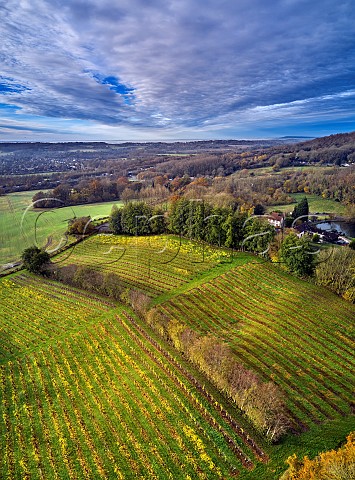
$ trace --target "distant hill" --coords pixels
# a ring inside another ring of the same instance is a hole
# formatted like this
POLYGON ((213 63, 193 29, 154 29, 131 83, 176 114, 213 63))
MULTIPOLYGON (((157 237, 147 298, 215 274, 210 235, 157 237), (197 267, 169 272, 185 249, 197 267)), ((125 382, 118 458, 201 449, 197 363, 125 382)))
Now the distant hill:
POLYGON ((337 134, 332 135, 324 137, 316 138, 302 143, 297 145, 298 147, 303 146, 309 148, 315 149, 322 148, 328 148, 333 147, 337 148, 346 146, 350 146, 355 147, 355 130, 354 132, 337 134))
POLYGON ((329 165, 341 165, 355 163, 355 132, 336 134, 324 137, 317 138, 301 142, 294 143, 290 141, 287 145, 277 146, 268 150, 277 155, 287 156, 291 164, 300 163, 317 163, 329 165))

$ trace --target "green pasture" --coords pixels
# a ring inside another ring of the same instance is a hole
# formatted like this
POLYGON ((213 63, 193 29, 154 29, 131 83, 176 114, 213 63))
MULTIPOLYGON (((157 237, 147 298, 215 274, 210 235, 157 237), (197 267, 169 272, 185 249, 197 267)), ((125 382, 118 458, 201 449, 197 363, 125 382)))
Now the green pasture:
POLYGON ((119 205, 122 202, 115 202, 99 203, 44 210, 36 210, 31 208, 32 200, 35 191, 27 191, 0 196, 0 264, 1 266, 18 260, 23 250, 27 247, 35 244, 41 247, 48 245, 48 250, 55 250, 59 245, 63 245, 66 240, 64 236, 69 219, 89 215, 93 218, 105 217, 109 215, 113 204, 119 205))
POLYGON ((294 199, 294 203, 282 205, 269 206, 266 211, 270 212, 273 211, 292 212, 294 207, 302 198, 306 197, 308 201, 310 213, 324 213, 342 216, 346 213, 346 207, 342 204, 332 199, 325 199, 317 195, 308 194, 302 193, 298 193, 289 195, 294 199))

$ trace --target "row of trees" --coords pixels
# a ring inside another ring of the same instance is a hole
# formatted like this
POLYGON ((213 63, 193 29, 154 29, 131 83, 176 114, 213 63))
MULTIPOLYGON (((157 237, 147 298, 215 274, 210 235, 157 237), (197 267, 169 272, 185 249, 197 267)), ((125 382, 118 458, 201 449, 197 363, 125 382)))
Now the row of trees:
POLYGON ((69 285, 112 298, 119 301, 124 299, 124 296, 126 289, 119 276, 111 272, 102 272, 92 267, 85 265, 72 264, 64 266, 59 266, 55 264, 48 264, 45 269, 45 275, 55 280, 69 285))
POLYGON ((210 204, 202 201, 181 199, 171 203, 169 212, 163 212, 160 207, 152 207, 144 202, 128 202, 121 210, 114 206, 110 217, 110 225, 113 232, 117 234, 141 235, 167 233, 172 233, 196 240, 208 242, 215 245, 238 249, 243 248, 259 253, 266 251, 275 231, 273 227, 267 222, 255 217, 249 217, 246 212, 241 212, 240 209, 214 207, 210 204))
MULTIPOLYGON (((164 213, 159 207, 153 207, 143 202, 129 202, 121 209, 113 207, 110 219, 111 230, 116 234, 142 235, 168 233, 180 235, 194 240, 206 242, 215 245, 235 249, 243 249, 268 256, 284 265, 290 272, 303 277, 312 275, 315 267, 315 259, 314 250, 309 237, 299 238, 293 233, 289 234, 282 239, 275 238, 275 228, 267 222, 267 216, 261 218, 250 216, 245 212, 229 207, 214 207, 206 202, 186 199, 182 198, 172 203, 169 211, 164 213)), ((308 204, 306 198, 294 211, 294 216, 306 215, 308 211, 308 204)))
POLYGON ((40 191, 35 194, 32 199, 34 208, 57 208, 63 206, 118 200, 126 188, 130 186, 135 198, 143 185, 138 182, 129 182, 126 177, 121 177, 117 179, 112 179, 105 177, 103 178, 83 178, 75 183, 61 183, 51 191, 47 192, 40 191))
POLYGON ((222 391, 232 398, 239 407, 259 431, 266 435, 269 440, 276 441, 290 428, 290 422, 282 393, 274 383, 261 381, 256 373, 248 369, 237 361, 231 349, 217 338, 211 335, 201 335, 176 319, 168 317, 156 308, 145 312, 145 307, 147 303, 144 298, 144 294, 137 294, 132 305, 139 313, 144 315, 149 325, 154 328, 157 332, 181 351, 222 391))

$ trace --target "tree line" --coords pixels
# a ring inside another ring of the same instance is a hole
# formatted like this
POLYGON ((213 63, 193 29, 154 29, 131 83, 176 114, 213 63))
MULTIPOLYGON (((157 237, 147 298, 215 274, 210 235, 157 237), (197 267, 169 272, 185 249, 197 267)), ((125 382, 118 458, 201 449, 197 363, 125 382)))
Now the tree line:
MULTIPOLYGON (((176 234, 192 240, 237 250, 251 251, 279 264, 291 273, 301 277, 313 278, 317 284, 325 286, 350 302, 355 302, 355 242, 350 243, 350 248, 344 247, 324 250, 316 254, 318 248, 314 242, 316 235, 299 238, 293 230, 287 228, 276 233, 275 228, 267 222, 267 216, 262 216, 263 206, 257 205, 254 211, 259 214, 254 216, 240 208, 232 207, 216 207, 204 201, 181 198, 171 203, 167 212, 160 206, 153 206, 141 201, 128 202, 121 208, 113 206, 110 217, 110 227, 113 234, 142 235, 176 234)), ((81 236, 95 233, 96 229, 88 216, 69 220, 67 233, 81 236)), ((308 215, 308 203, 304 197, 296 206, 291 217, 286 217, 286 227, 300 216, 308 215)), ((36 270, 37 258, 32 262, 36 270)))
POLYGON ((164 338, 170 342, 201 370, 218 388, 229 396, 244 413, 257 429, 271 441, 275 442, 281 438, 283 434, 289 430, 291 423, 282 392, 273 382, 263 382, 257 374, 237 361, 230 347, 217 338, 210 334, 204 335, 198 333, 179 320, 167 316, 156 308, 145 311, 147 303, 144 298, 144 294, 140 293, 133 298, 132 307, 144 317, 148 324, 164 338))
POLYGON ((246 213, 237 208, 227 207, 215 207, 207 202, 196 200, 189 200, 182 198, 171 203, 168 212, 164 212, 161 207, 153 207, 144 202, 129 202, 120 209, 113 207, 110 218, 110 225, 114 234, 142 235, 168 233, 180 235, 190 239, 206 242, 217 246, 238 249, 243 248, 258 253, 266 251, 270 242, 274 236, 275 230, 269 223, 256 217, 251 217, 246 213))
MULTIPOLYGON (((153 207, 144 202, 130 202, 121 208, 113 207, 110 218, 111 231, 115 234, 142 235, 169 233, 183 236, 192 240, 205 242, 209 244, 232 249, 250 251, 264 256, 280 263, 290 272, 302 277, 312 276, 317 262, 310 237, 298 238, 295 233, 289 233, 284 236, 277 235, 274 227, 269 224, 267 215, 253 216, 239 208, 227 207, 216 207, 206 202, 198 200, 188 200, 183 198, 171 203, 169 209, 166 213, 159 207, 153 207)), ((303 199, 294 209, 293 215, 290 219, 291 223, 298 217, 309 213, 307 200, 303 199)))

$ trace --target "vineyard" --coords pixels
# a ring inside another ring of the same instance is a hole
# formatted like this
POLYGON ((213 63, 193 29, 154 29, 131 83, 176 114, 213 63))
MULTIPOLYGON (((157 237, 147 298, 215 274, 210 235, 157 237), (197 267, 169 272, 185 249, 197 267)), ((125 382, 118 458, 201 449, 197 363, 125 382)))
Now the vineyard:
POLYGON ((149 478, 194 479, 233 478, 267 462, 268 456, 260 442, 255 440, 219 400, 177 356, 165 348, 123 308, 82 292, 22 273, 0 281, 1 302, 5 307, 1 316, 1 333, 0 380, 0 431, 1 453, 0 479, 126 479, 149 478))
MULTIPOLYGON (((192 280, 197 275, 209 270, 219 262, 231 262, 231 254, 225 250, 211 247, 191 242, 170 236, 133 237, 108 235, 96 235, 58 256, 54 260, 59 266, 73 263, 92 267, 105 272, 115 272, 128 287, 139 289, 153 296, 175 289, 192 280)), ((251 256, 247 254, 239 254, 238 258, 241 263, 250 260, 251 256)))
POLYGON ((159 309, 170 317, 177 318, 200 333, 210 333, 228 342, 236 356, 242 363, 250 367, 266 380, 273 380, 286 393, 288 406, 294 420, 294 428, 304 430, 315 424, 348 415, 353 407, 355 382, 355 364, 354 351, 355 345, 354 306, 339 299, 329 292, 290 276, 269 265, 250 263, 226 273, 207 283, 160 305, 159 309))
POLYGON ((0 341, 0 364, 38 347, 44 343, 53 341, 70 332, 80 329, 82 325, 95 321, 99 315, 109 311, 115 305, 108 301, 97 298, 85 292, 68 288, 63 285, 42 279, 38 288, 38 278, 22 274, 9 278, 4 278, 0 283, 1 318, 0 323, 1 332, 0 341))
POLYGON ((324 289, 297 279, 248 253, 233 253, 171 236, 151 237, 115 237, 111 235, 95 235, 51 259, 57 265, 87 265, 103 272, 115 272, 128 288, 139 289, 149 294, 155 309, 202 334, 208 334, 229 344, 237 360, 266 380, 272 380, 284 392, 292 422, 292 433, 279 445, 268 445, 236 407, 181 355, 155 333, 127 307, 112 300, 44 278, 20 272, 0 280, 0 478, 9 480, 36 479, 206 479, 277 480, 286 467, 285 459, 294 452, 302 455, 334 447, 355 425, 353 413, 355 408, 354 307, 324 289))

